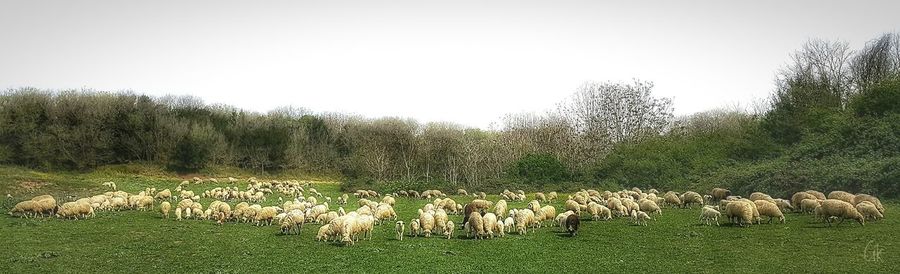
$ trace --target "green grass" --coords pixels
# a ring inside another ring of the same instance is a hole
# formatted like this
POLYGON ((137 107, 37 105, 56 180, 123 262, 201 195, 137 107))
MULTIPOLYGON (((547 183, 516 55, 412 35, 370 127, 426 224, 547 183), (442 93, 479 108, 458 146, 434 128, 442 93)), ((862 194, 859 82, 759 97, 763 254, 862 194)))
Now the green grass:
MULTIPOLYGON (((352 247, 313 241, 318 225, 307 224, 299 235, 279 235, 277 226, 257 227, 242 223, 229 223, 218 227, 211 221, 161 219, 159 213, 147 211, 98 212, 97 217, 85 220, 26 219, 3 216, 0 220, 0 273, 71 272, 147 272, 156 273, 187 272, 299 272, 303 273, 340 272, 558 272, 568 269, 579 269, 594 272, 632 271, 649 272, 826 272, 897 273, 900 259, 900 222, 894 215, 900 208, 896 203, 887 203, 887 219, 862 226, 848 221, 837 227, 826 227, 806 215, 789 213, 787 224, 766 224, 743 228, 723 224, 719 227, 698 225, 698 209, 667 209, 646 227, 630 225, 626 220, 584 221, 578 236, 570 238, 555 227, 537 229, 535 233, 484 240, 464 239, 464 232, 457 230, 453 239, 410 237, 396 241, 391 223, 376 227, 373 240, 360 242, 352 247), (880 259, 873 261, 872 250, 879 251, 880 259), (863 256, 868 245, 870 255, 863 256)), ((42 173, 20 168, 0 167, 0 189, 14 194, 13 201, 51 192, 59 199, 70 193, 87 194, 105 191, 99 184, 107 180, 116 181, 120 189, 135 193, 145 187, 174 188, 181 180, 163 172, 110 169, 86 173, 42 173), (21 181, 50 182, 32 193, 16 186, 21 181)), ((397 212, 407 223, 427 201, 398 198, 397 212)), ((320 184, 315 187, 326 195, 335 197, 340 189, 338 184, 320 184)), ((194 192, 217 186, 204 184, 189 186, 194 192)), ((356 209, 355 199, 351 198, 347 211, 356 209)), ((277 196, 270 196, 266 204, 277 204, 277 196)), ((510 207, 522 208, 526 203, 511 202, 510 207)), ((452 196, 458 202, 467 202, 471 198, 452 196)), ((552 204, 560 211, 564 206, 560 201, 552 204)), ((459 225, 462 216, 450 216, 459 225)), ((13 202, 4 199, 4 210, 13 202)), ((212 200, 201 199, 205 206, 212 200)))

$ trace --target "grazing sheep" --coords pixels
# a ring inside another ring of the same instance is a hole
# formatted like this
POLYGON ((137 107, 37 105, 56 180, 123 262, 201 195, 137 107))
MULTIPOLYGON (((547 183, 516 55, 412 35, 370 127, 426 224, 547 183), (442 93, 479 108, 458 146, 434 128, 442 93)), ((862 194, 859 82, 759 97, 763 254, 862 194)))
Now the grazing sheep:
POLYGON ((749 196, 749 200, 753 201, 762 200, 768 201, 774 203, 775 203, 775 201, 770 195, 760 192, 754 192, 749 196))
POLYGON ((575 214, 580 216, 581 210, 580 204, 573 200, 567 200, 565 203, 565 210, 569 211, 573 211, 575 214))
POLYGON ((672 207, 680 207, 682 206, 682 202, 678 195, 674 192, 670 191, 665 194, 663 198, 665 199, 666 204, 667 204, 672 207))
POLYGON ((520 235, 524 235, 527 234, 527 228, 536 222, 534 221, 535 215, 533 211, 529 209, 524 209, 520 210, 517 210, 514 215, 514 220, 517 230, 520 235))
POLYGON ((803 199, 800 204, 801 212, 808 213, 812 213, 815 208, 820 205, 822 201, 821 201, 817 199, 803 199))
POLYGON ((711 221, 715 221, 716 225, 719 226, 718 218, 721 216, 721 213, 711 206, 704 206, 701 210, 700 219, 701 223, 705 223, 707 225, 711 225, 711 221))
POLYGON ((804 192, 811 194, 817 198, 815 199, 824 200, 828 198, 821 192, 813 190, 807 190, 804 192))
POLYGON ((444 230, 453 229, 455 228, 450 227, 445 227, 446 224, 449 219, 448 215, 443 209, 439 209, 435 211, 434 216, 434 220, 435 224, 434 233, 439 234, 443 234, 444 230))
POLYGON ((485 235, 484 226, 483 220, 481 215, 477 212, 473 212, 469 215, 468 222, 464 224, 466 229, 466 237, 473 237, 476 239, 481 239, 485 235))
POLYGON ((176 220, 178 221, 182 220, 182 208, 178 207, 175 210, 176 220))
POLYGON ((725 208, 725 214, 733 224, 735 223, 742 227, 745 224, 752 224, 753 220, 754 220, 752 203, 740 200, 736 200, 727 202, 725 208))
POLYGON ((654 201, 644 198, 646 199, 640 199, 638 202, 640 211, 642 211, 650 213, 650 214, 655 213, 662 215, 661 209, 654 201))
MULTIPOLYGON (((628 213, 625 206, 623 206, 621 200, 617 198, 612 197, 607 200, 607 205, 610 210, 616 213, 617 216, 626 216, 628 213)), ((677 200, 677 195, 676 198, 677 200)))
POLYGON ((571 215, 575 215, 576 214, 572 211, 571 210, 558 214, 555 218, 555 224, 561 228, 561 229, 565 230, 566 228, 565 226, 567 218, 571 215))
POLYGON ((844 191, 833 191, 828 194, 827 198, 830 199, 836 199, 844 201, 849 203, 854 204, 855 195, 852 194, 844 191))
POLYGON ((481 199, 476 199, 469 203, 473 205, 479 210, 486 210, 492 206, 493 206, 493 203, 489 201, 481 199))
POLYGON ((466 196, 468 196, 468 192, 464 189, 458 189, 457 191, 457 195, 466 196))
POLYGON ((884 218, 883 214, 878 210, 876 205, 868 201, 863 201, 856 205, 856 209, 867 219, 877 220, 884 218))
POLYGON ((774 203, 778 206, 781 211, 783 212, 789 209, 793 211, 794 209, 795 208, 791 205, 790 201, 783 199, 774 199, 774 203))
POLYGON ((435 220, 434 216, 430 213, 429 212, 425 212, 421 214, 419 220, 422 231, 425 237, 430 237, 433 230, 435 226, 435 220))
POLYGON ((557 192, 553 191, 552 191, 547 194, 547 198, 548 202, 551 202, 557 198, 558 196, 557 192))
POLYGON ((576 235, 580 225, 580 219, 577 214, 572 214, 568 216, 567 215, 566 220, 565 227, 567 231, 568 232, 569 232, 571 236, 575 236, 576 235))
POLYGON ((715 201, 719 201, 724 199, 727 197, 732 195, 730 190, 722 188, 713 188, 709 194, 710 194, 715 201))
POLYGON ((164 218, 168 219, 169 212, 171 208, 171 204, 167 201, 165 201, 160 204, 160 210, 164 218))
POLYGON ((494 213, 499 217, 505 217, 507 213, 507 203, 506 201, 501 199, 502 200, 497 201, 497 202, 494 207, 494 213))
POLYGON ((652 218, 646 213, 641 211, 633 210, 632 209, 631 214, 634 224, 639 225, 647 226, 647 220, 651 220, 652 218))
POLYGON ((818 212, 824 220, 830 226, 832 222, 832 217, 836 217, 840 219, 839 225, 847 218, 855 220, 864 226, 865 224, 865 218, 853 205, 844 201, 835 199, 827 199, 822 202, 821 207, 816 210, 821 210, 818 212))
POLYGON ((858 194, 854 197, 853 202, 853 204, 858 204, 864 201, 868 201, 875 205, 879 212, 883 214, 885 210, 882 204, 879 199, 873 196, 866 194, 858 194))
MULTIPOLYGON (((493 238, 494 236, 494 232, 496 228, 498 221, 498 220, 497 216, 493 213, 488 213, 481 217, 483 218, 482 219, 483 230, 485 234, 486 233, 489 238, 493 238)), ((471 221, 471 216, 470 219, 471 221)))
POLYGON ((35 201, 28 200, 17 203, 9 212, 9 215, 14 216, 18 213, 20 217, 27 217, 31 214, 35 216, 37 215, 37 210, 38 206, 35 201))
POLYGON ((817 198, 813 195, 809 193, 805 192, 796 192, 791 198, 791 204, 795 210, 799 210, 802 212, 803 210, 801 206, 802 201, 806 199, 811 199, 816 200, 817 198))
POLYGON ((757 200, 753 202, 755 203, 759 213, 762 216, 769 216, 768 224, 772 222, 773 218, 777 218, 783 225, 785 222, 785 218, 783 214, 776 204, 772 202, 765 200, 757 200))
POLYGON ((478 209, 474 204, 470 203, 465 205, 462 224, 463 226, 468 222, 468 218, 471 213, 474 212, 478 212, 478 209))
POLYGON ((329 237, 330 231, 331 233, 331 228, 330 224, 326 224, 322 226, 321 226, 318 231, 316 237, 316 241, 327 241, 329 237))
POLYGON ((401 241, 403 240, 403 236, 405 228, 405 225, 403 221, 397 221, 395 225, 395 230, 397 239, 401 241))
POLYGON ((504 224, 504 228, 506 229, 506 233, 511 233, 511 231, 513 228, 515 224, 514 220, 512 216, 507 216, 503 222, 504 224))
POLYGON ((536 194, 535 192, 535 199, 540 201, 541 202, 546 202, 548 201, 546 196, 545 194, 541 192, 537 192, 536 194))
POLYGON ((695 192, 691 191, 687 191, 679 198, 684 206, 686 207, 690 207, 695 204, 702 206, 703 204, 703 199, 701 195, 695 192))

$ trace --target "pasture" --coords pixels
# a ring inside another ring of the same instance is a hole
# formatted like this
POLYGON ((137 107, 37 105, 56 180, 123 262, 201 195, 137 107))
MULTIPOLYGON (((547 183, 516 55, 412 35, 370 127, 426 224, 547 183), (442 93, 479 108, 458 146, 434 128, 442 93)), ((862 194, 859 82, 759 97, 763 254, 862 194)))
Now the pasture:
MULTIPOLYGON (((95 217, 77 221, 52 218, 18 218, 4 215, 0 220, 0 273, 74 272, 135 273, 209 272, 216 273, 297 272, 305 273, 336 272, 558 272, 579 270, 594 272, 620 271, 694 273, 735 272, 834 272, 895 273, 900 271, 900 222, 894 213, 900 209, 895 201, 886 201, 886 218, 861 226, 850 219, 837 227, 828 227, 806 214, 786 213, 787 222, 737 227, 722 218, 720 226, 704 226, 698 220, 699 208, 663 208, 662 216, 654 215, 648 226, 637 226, 622 218, 605 221, 591 221, 589 215, 582 215, 582 226, 577 236, 571 237, 558 227, 542 227, 523 236, 513 232, 502 238, 471 240, 457 226, 453 239, 413 237, 406 236, 402 241, 396 241, 393 221, 375 227, 373 240, 362 240, 353 246, 315 241, 318 225, 307 223, 298 235, 280 235, 278 225, 257 227, 247 223, 230 222, 220 226, 209 220, 186 220, 162 219, 159 211, 98 211, 95 217)), ((0 190, 14 195, 2 202, 4 213, 17 201, 43 194, 53 194, 60 203, 69 195, 98 194, 108 190, 99 184, 107 180, 116 182, 120 190, 136 193, 147 187, 174 189, 182 179, 137 171, 94 172, 89 174, 63 173, 50 174, 3 166, 0 178, 0 190), (44 182, 37 188, 22 182, 44 182)), ((407 223, 428 200, 398 197, 395 208, 401 220, 407 223)), ((318 183, 313 186, 325 195, 335 198, 339 195, 339 183, 318 183)), ((218 186, 247 186, 242 180, 237 184, 219 183, 190 184, 186 189, 198 192, 218 186)), ((525 190, 529 197, 523 202, 509 202, 509 208, 524 208, 536 190, 525 190)), ((560 193, 560 198, 551 204, 562 213, 567 193, 560 193)), ((277 194, 271 194, 262 205, 280 205, 277 194)), ((356 199, 352 196, 344 208, 349 211, 357 208, 356 199)), ((473 198, 450 195, 456 202, 465 203, 473 198)), ((450 215, 456 225, 462 223, 462 215, 450 215)), ((204 198, 199 201, 207 206, 214 199, 204 198)), ((488 200, 497 201, 497 194, 488 196, 488 200)), ((330 210, 338 210, 333 202, 330 210)))

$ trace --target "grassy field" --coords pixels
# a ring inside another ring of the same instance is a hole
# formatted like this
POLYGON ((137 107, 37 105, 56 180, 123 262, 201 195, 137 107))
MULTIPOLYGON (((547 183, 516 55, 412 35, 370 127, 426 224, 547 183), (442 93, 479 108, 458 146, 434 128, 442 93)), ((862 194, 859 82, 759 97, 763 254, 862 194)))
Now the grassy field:
MULTIPOLYGON (((279 235, 277 226, 257 227, 242 223, 229 223, 218 227, 211 221, 161 219, 160 213, 135 211, 103 212, 88 220, 26 219, 3 216, 0 221, 0 273, 71 272, 147 272, 151 273, 192 272, 236 273, 280 271, 285 272, 559 272, 571 269, 579 269, 593 272, 630 271, 703 272, 837 272, 900 273, 900 222, 894 215, 900 208, 895 202, 889 202, 885 220, 867 223, 863 228, 851 220, 834 228, 813 221, 811 216, 789 213, 786 224, 765 224, 742 228, 723 223, 721 227, 700 225, 697 219, 699 209, 667 209, 646 227, 632 225, 624 219, 605 221, 584 221, 578 236, 570 237, 557 227, 541 228, 532 233, 485 240, 466 239, 459 229, 451 240, 435 237, 394 239, 393 223, 376 227, 373 240, 360 242, 352 247, 313 241, 319 225, 307 224, 299 235, 279 235)), ((84 195, 104 192, 99 183, 114 180, 123 191, 136 192, 146 187, 173 188, 183 179, 164 172, 143 169, 115 168, 86 173, 43 173, 14 167, 0 167, 0 190, 15 196, 3 201, 4 212, 15 201, 46 193, 52 194, 62 201, 66 195, 84 195)), ((398 198, 396 209, 402 220, 408 222, 419 208, 430 201, 398 198)), ((337 197, 339 184, 324 183, 314 186, 328 196, 337 197)), ((227 184, 190 185, 195 192, 227 184)), ((525 203, 512 201, 509 208, 523 208, 525 203)), ((345 210, 356 209, 356 200, 352 198, 345 210)), ((277 196, 270 196, 264 205, 277 203, 277 196)), ((452 196, 458 202, 468 202, 471 198, 452 196)), ((451 216, 451 220, 459 225, 462 216, 451 216)), ((553 204, 559 212, 564 203, 559 201, 553 204)), ((205 206, 212 200, 201 199, 205 206)))

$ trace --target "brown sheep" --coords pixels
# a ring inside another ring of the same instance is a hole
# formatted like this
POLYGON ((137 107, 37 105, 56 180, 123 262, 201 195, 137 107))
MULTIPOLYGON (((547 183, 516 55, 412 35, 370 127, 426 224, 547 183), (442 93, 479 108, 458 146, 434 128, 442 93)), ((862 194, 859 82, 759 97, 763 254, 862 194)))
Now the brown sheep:
POLYGON ((580 217, 575 214, 570 214, 566 219, 566 229, 570 234, 572 236, 576 236, 580 225, 580 217))
POLYGON ((732 195, 730 190, 722 188, 713 188, 710 193, 710 194, 716 202, 717 201, 725 199, 727 197, 732 195))

